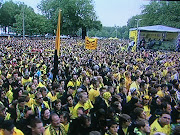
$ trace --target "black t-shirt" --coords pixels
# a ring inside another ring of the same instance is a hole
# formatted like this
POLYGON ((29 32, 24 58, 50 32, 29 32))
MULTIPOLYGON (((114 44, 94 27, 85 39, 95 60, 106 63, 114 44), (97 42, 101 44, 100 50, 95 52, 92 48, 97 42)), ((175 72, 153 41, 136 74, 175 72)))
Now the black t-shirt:
POLYGON ((50 119, 46 120, 45 121, 42 117, 43 126, 45 127, 49 125, 50 123, 50 119))

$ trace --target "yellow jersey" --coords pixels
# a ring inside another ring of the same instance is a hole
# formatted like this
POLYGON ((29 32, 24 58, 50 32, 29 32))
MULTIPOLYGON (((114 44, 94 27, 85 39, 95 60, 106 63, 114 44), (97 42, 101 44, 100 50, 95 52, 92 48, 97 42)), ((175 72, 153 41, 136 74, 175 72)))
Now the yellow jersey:
POLYGON ((83 105, 78 102, 76 105, 73 110, 72 117, 73 119, 74 117, 74 119, 78 117, 77 111, 79 107, 83 107, 85 111, 86 110, 89 111, 92 107, 93 109, 93 106, 90 100, 89 100, 83 105))
MULTIPOLYGON (((14 128, 13 135, 24 135, 24 133, 20 130, 15 127, 14 128)), ((2 129, 0 129, 0 135, 4 135, 4 130, 2 129)))
POLYGON ((95 104, 95 98, 99 96, 100 94, 99 90, 91 89, 90 88, 89 95, 90 102, 91 100, 93 104, 94 102, 95 104))
POLYGON ((43 134, 44 135, 66 135, 65 129, 63 124, 60 123, 60 127, 59 125, 60 129, 57 131, 50 125, 52 124, 49 125, 43 134))
POLYGON ((151 130, 150 135, 154 135, 156 132, 160 132, 166 134, 166 135, 170 135, 171 129, 170 124, 166 125, 163 127, 158 123, 158 119, 157 119, 151 124, 150 128, 151 126, 151 130))
POLYGON ((47 97, 52 101, 50 102, 55 102, 53 101, 57 100, 57 94, 53 96, 51 92, 50 91, 47 95, 47 97))

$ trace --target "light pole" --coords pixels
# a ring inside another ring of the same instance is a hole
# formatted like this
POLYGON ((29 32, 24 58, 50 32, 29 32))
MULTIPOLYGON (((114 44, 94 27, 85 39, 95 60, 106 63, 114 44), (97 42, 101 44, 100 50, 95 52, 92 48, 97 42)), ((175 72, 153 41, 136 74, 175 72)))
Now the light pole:
POLYGON ((139 43, 140 32, 139 29, 139 21, 143 20, 141 19, 135 19, 137 22, 137 42, 136 44, 138 47, 139 43))
POLYGON ((25 30, 24 17, 24 3, 23 6, 23 41, 25 37, 25 30))
POLYGON ((120 27, 115 25, 116 35, 116 39, 117 37, 117 29, 120 27))

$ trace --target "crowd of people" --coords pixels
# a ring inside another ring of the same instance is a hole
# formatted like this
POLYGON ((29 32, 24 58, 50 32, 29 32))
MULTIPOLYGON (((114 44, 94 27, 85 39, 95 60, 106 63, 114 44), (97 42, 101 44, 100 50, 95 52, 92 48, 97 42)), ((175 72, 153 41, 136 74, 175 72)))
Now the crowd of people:
POLYGON ((17 38, 5 39, 7 38, 0 38, 0 135, 80 135, 172 135, 180 135, 180 52, 157 51, 147 50, 134 51, 128 50, 128 41, 124 40, 114 40, 106 39, 98 40, 98 45, 96 50, 89 50, 85 49, 85 44, 83 40, 77 39, 61 39, 61 47, 60 55, 58 59, 58 74, 54 76, 54 55, 55 41, 52 39, 26 39, 22 40, 17 38))

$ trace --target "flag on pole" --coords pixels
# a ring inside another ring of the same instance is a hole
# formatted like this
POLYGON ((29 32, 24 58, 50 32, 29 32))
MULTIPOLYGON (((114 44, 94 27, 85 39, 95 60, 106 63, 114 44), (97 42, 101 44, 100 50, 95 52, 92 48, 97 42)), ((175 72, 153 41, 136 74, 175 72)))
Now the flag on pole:
POLYGON ((58 20, 57 29, 56 34, 55 47, 54 62, 53 77, 52 84, 56 79, 57 74, 58 76, 58 65, 59 61, 58 63, 58 58, 60 51, 60 24, 61 14, 61 10, 59 11, 58 20))
POLYGON ((97 47, 97 39, 96 38, 92 38, 86 37, 85 40, 85 47, 86 49, 90 49, 95 50, 97 47))
POLYGON ((60 50, 60 29, 61 15, 61 10, 59 10, 58 20, 57 27, 56 35, 55 46, 55 50, 57 50, 57 56, 59 56, 60 50))

